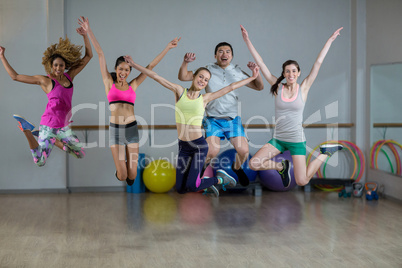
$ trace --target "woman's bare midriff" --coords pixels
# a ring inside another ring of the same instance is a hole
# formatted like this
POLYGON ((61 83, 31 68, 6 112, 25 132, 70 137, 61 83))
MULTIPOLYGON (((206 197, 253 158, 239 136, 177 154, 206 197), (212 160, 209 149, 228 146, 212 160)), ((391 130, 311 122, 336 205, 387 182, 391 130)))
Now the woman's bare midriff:
POLYGON ((176 123, 178 135, 178 139, 182 140, 183 141, 190 141, 195 140, 203 136, 201 126, 188 125, 176 123))
POLYGON ((109 108, 111 111, 110 121, 111 123, 123 125, 128 124, 136 120, 134 113, 134 106, 129 104, 123 103, 114 103, 109 105, 109 108))

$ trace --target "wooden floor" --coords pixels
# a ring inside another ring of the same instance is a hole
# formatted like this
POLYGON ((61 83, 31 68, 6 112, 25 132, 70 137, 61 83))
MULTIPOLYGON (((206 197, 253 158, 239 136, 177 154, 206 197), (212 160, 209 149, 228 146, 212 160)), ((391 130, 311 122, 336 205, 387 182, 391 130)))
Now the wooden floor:
POLYGON ((190 194, 180 195, 173 192, 167 194, 85 193, 61 194, 34 194, 0 195, 0 267, 202 267, 402 267, 402 205, 390 200, 367 201, 363 198, 339 198, 337 193, 295 191, 284 193, 264 191, 260 198, 246 193, 223 194, 220 198, 207 197, 200 194, 190 194))

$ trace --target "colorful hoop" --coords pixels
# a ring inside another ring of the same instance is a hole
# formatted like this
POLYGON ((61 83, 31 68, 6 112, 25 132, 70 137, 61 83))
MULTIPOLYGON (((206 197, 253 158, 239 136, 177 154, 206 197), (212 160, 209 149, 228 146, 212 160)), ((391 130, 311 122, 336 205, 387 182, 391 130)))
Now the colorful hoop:
MULTIPOLYGON (((354 162, 354 169, 351 177, 349 178, 355 180, 355 182, 359 182, 364 174, 365 162, 364 154, 358 146, 353 143, 349 141, 343 140, 337 141, 327 141, 317 145, 309 155, 306 161, 308 165, 313 154, 321 145, 338 143, 344 146, 352 155, 354 162), (356 173, 356 168, 357 170, 357 176, 356 173)), ((324 186, 317 186, 316 187, 322 190, 327 191, 338 191, 344 188, 342 187, 344 186, 336 187, 328 185, 324 186)), ((328 159, 327 159, 323 167, 323 174, 319 168, 316 174, 318 178, 325 178, 325 170, 328 159)))
POLYGON ((384 152, 391 166, 391 171, 394 173, 394 170, 391 162, 388 156, 382 148, 382 146, 387 145, 391 150, 395 158, 397 167, 396 168, 396 172, 395 174, 402 175, 401 160, 400 156, 397 149, 396 149, 394 145, 398 146, 402 151, 402 145, 397 142, 393 140, 380 140, 376 142, 375 142, 370 151, 370 167, 378 169, 378 155, 380 151, 384 152))

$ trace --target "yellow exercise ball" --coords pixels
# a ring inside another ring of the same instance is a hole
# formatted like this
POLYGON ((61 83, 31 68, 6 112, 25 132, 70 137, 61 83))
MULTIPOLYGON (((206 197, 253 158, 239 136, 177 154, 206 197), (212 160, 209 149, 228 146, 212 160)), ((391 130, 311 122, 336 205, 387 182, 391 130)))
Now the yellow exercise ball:
POLYGON ((164 193, 169 191, 175 185, 176 179, 176 171, 174 167, 171 163, 166 160, 161 159, 159 160, 155 160, 150 163, 144 168, 143 175, 143 180, 146 187, 151 191, 155 193, 164 193))

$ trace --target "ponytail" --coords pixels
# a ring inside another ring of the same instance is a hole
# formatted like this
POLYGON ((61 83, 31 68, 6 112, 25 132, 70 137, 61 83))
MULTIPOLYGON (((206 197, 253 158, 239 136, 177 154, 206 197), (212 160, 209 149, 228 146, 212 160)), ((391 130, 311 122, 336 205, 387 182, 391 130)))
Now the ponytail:
POLYGON ((270 90, 271 94, 275 96, 277 95, 278 87, 280 83, 284 78, 283 74, 281 74, 281 75, 277 80, 275 83, 275 84, 272 85, 270 90))

